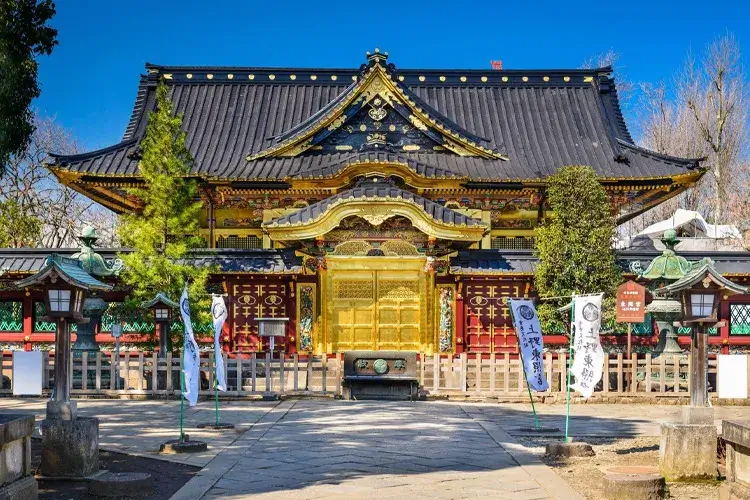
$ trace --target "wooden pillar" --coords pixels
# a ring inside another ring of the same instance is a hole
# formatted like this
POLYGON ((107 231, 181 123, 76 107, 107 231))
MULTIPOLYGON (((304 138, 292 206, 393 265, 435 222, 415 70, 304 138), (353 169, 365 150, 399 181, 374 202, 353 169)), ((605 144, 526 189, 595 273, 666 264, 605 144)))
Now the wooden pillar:
POLYGON ((455 302, 455 308, 456 306, 455 315, 456 321, 454 326, 456 339, 456 353, 459 354, 465 352, 466 330, 466 322, 463 292, 463 283, 459 281, 457 284, 455 302))
POLYGON ((55 396, 54 400, 58 402, 70 401, 70 375, 69 370, 71 353, 70 330, 68 322, 64 317, 57 321, 57 333, 55 341, 55 396))
POLYGON ((23 314, 23 332, 24 336, 31 336, 33 332, 33 320, 34 312, 33 301, 31 295, 27 292, 23 299, 23 304, 22 308, 23 314))
POLYGON ((208 207, 208 217, 209 235, 208 248, 215 248, 215 237, 214 239, 215 221, 214 206, 213 199, 210 192, 207 193, 208 207))
POLYGON ((722 326, 718 327, 718 333, 722 343, 721 350, 721 354, 729 354, 729 342, 730 320, 730 304, 727 297, 725 295, 719 304, 719 319, 724 320, 722 326))
POLYGON ((708 405, 707 394, 708 344, 708 336, 706 327, 702 324, 696 324, 692 330, 690 352, 691 363, 690 380, 691 384, 690 401, 690 406, 695 407, 704 407, 708 405))

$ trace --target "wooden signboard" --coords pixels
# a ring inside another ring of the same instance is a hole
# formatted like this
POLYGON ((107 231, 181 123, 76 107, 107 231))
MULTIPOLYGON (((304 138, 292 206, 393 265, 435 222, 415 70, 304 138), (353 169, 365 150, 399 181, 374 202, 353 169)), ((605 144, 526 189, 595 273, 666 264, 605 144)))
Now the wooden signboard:
POLYGON ((616 293, 617 300, 616 321, 620 323, 641 323, 645 320, 646 298, 646 289, 641 285, 631 280, 619 286, 616 293))

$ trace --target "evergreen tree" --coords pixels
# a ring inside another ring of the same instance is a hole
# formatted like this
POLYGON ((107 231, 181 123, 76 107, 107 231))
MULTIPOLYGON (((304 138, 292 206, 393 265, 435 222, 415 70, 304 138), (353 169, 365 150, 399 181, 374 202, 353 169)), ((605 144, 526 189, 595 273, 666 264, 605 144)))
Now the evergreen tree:
POLYGON ((40 94, 37 76, 38 65, 36 57, 40 55, 50 55, 57 42, 57 30, 46 24, 55 15, 55 3, 51 0, 1 0, 0 5, 0 176, 4 171, 5 167, 11 156, 23 152, 28 145, 35 127, 30 105, 40 94))
MULTIPOLYGON (((607 195, 592 168, 585 166, 565 166, 548 178, 547 194, 552 210, 549 219, 536 231, 537 253, 540 262, 535 272, 534 283, 540 297, 552 297, 604 292, 604 329, 613 325, 614 305, 616 289, 622 280, 622 272, 617 263, 613 245, 616 235, 616 224, 607 195)), ((555 308, 569 303, 569 299, 541 303, 539 313, 543 328, 547 331, 564 331, 565 322, 569 320, 569 316, 558 314, 555 308)))
POLYGON ((176 115, 165 84, 161 81, 156 90, 156 110, 150 113, 145 135, 140 144, 141 152, 139 167, 144 185, 129 191, 143 202, 142 209, 136 213, 122 216, 119 232, 122 242, 135 251, 121 256, 125 265, 122 277, 125 284, 132 289, 129 296, 128 309, 136 310, 141 302, 153 298, 158 291, 178 302, 184 286, 188 282, 193 324, 208 319, 209 301, 205 289, 209 270, 189 265, 184 261, 189 249, 199 244, 199 219, 201 208, 196 181, 188 177, 194 160, 186 145, 186 133, 181 129, 182 115, 176 115))
POLYGON ((0 247, 9 247, 13 248, 28 247, 32 247, 37 240, 41 232, 42 225, 40 220, 32 215, 27 214, 16 200, 10 200, 0 201, 0 247))

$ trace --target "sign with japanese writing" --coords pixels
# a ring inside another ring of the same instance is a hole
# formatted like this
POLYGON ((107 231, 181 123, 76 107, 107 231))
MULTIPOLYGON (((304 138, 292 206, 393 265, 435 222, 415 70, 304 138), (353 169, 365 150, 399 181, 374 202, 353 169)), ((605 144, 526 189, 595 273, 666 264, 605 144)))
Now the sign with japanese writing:
POLYGON ((543 352, 544 348, 542 334, 538 316, 532 301, 527 299, 509 299, 509 305, 511 309, 514 324, 517 334, 528 385, 532 389, 536 391, 548 391, 549 385, 544 374, 543 352))
POLYGON ((603 294, 574 297, 574 316, 572 325, 574 348, 574 356, 572 372, 576 380, 570 387, 579 392, 587 399, 592 395, 594 388, 601 379, 603 371, 604 352, 600 343, 601 305, 603 294))
POLYGON ((198 346, 194 336, 190 314, 190 309, 188 299, 188 289, 186 284, 180 300, 180 310, 184 325, 184 348, 183 352, 184 396, 188 401, 190 406, 195 406, 197 402, 200 384, 199 359, 198 346))
POLYGON ((646 291, 645 287, 631 280, 623 284, 618 287, 616 296, 617 298, 616 321, 620 323, 641 323, 645 321, 646 298, 646 291))

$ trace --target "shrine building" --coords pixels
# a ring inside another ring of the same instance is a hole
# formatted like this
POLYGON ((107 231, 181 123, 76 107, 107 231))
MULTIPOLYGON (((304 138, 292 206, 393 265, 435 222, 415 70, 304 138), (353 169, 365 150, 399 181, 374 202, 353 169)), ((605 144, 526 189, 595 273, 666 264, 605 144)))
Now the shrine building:
MULTIPOLYGON (((190 175, 198 181, 202 203, 201 234, 206 248, 191 251, 192 264, 217 266, 211 282, 228 293, 229 316, 223 340, 226 351, 254 352, 266 349, 258 335, 256 317, 289 317, 285 339, 276 339, 276 348, 291 353, 330 353, 354 350, 405 350, 445 354, 514 352, 517 344, 504 298, 533 296, 534 232, 551 211, 545 194, 546 178, 565 165, 591 165, 607 192, 619 224, 694 186, 705 172, 698 160, 671 157, 636 146, 624 121, 612 68, 553 70, 414 70, 397 68, 386 53, 375 50, 360 67, 351 69, 224 67, 176 67, 147 64, 137 89, 133 111, 120 143, 83 154, 55 157, 51 169, 62 183, 120 214, 138 211, 141 203, 129 189, 140 185, 139 152, 159 80, 167 84, 196 162, 190 175)), ((32 342, 48 341, 37 296, 0 290, 3 310, 0 339, 12 343, 29 336, 32 342)), ((721 306, 729 321, 711 342, 726 345, 750 344, 750 300, 737 297, 721 306)), ((7 269, 4 280, 17 280, 40 269, 49 250, 0 250, 0 266, 7 269)), ((748 284, 750 257, 745 253, 713 254, 717 269, 733 281, 748 284)), ((621 251, 624 273, 633 259, 648 263, 659 251, 621 251)), ((656 339, 652 325, 643 325, 644 344, 656 339)), ((106 296, 112 302, 122 301, 124 293, 116 288, 106 296)), ((96 249, 106 260, 115 258, 117 249, 96 249)), ((102 322, 99 339, 107 340, 108 322, 102 322)), ((546 342, 568 342, 563 336, 549 335, 546 342)), ((153 328, 145 323, 130 332, 153 328)))

